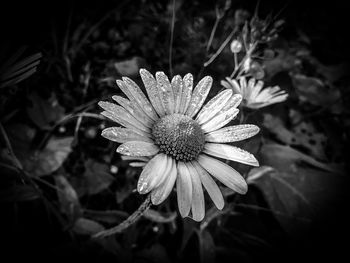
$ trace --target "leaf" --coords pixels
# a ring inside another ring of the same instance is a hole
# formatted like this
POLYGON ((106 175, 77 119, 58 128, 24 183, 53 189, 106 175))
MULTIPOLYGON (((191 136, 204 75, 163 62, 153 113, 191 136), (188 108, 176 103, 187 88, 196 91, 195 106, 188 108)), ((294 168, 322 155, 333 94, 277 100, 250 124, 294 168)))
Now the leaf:
POLYGON ((58 169, 63 163, 69 154, 72 150, 71 148, 71 144, 73 140, 73 137, 66 137, 62 138, 52 137, 49 141, 46 146, 42 151, 34 152, 30 152, 21 160, 25 170, 29 172, 33 177, 46 175, 50 174, 58 169))
POLYGON ((27 113, 31 120, 41 129, 51 129, 52 125, 63 118, 65 110, 58 102, 55 96, 52 96, 49 100, 45 100, 36 93, 32 93, 29 97, 30 102, 31 100, 31 105, 27 107, 27 113))
POLYGON ((83 235, 88 235, 90 236, 95 234, 105 229, 102 225, 92 220, 84 218, 81 217, 76 220, 74 225, 73 227, 73 231, 78 234, 83 235))
POLYGON ((35 54, 22 59, 16 63, 16 60, 23 54, 24 48, 22 48, 11 57, 2 65, 0 69, 0 88, 2 88, 10 86, 15 85, 20 82, 27 78, 36 72, 37 67, 40 63, 40 58, 42 57, 41 53, 35 53, 35 54))
MULTIPOLYGON (((274 116, 270 114, 264 114, 264 119, 263 124, 269 131, 275 135, 278 140, 288 145, 294 146, 298 146, 306 150, 306 152, 312 155, 312 156, 321 160, 326 160, 325 149, 326 136, 316 130, 314 126, 309 122, 297 121, 295 125, 292 126, 290 130, 286 128, 284 123, 281 118, 274 116)), ((290 111, 291 119, 295 118, 295 114, 299 114, 295 111, 290 111)))
POLYGON ((136 57, 133 57, 133 58, 119 62, 115 63, 114 66, 119 73, 119 74, 123 76, 127 76, 132 77, 138 75, 139 71, 140 58, 136 57))
POLYGON ((92 195, 100 192, 108 188, 110 184, 114 181, 114 177, 109 173, 109 169, 108 165, 94 161, 93 159, 87 159, 85 163, 86 170, 84 176, 87 181, 87 192, 92 195))
POLYGON ((200 259, 202 263, 206 263, 215 262, 215 246, 213 238, 209 231, 205 230, 198 232, 199 243, 200 255, 200 259))
POLYGON ((262 147, 260 160, 263 165, 274 167, 275 169, 268 172, 254 181, 256 186, 261 189, 268 204, 272 212, 285 230, 292 236, 299 238, 306 234, 312 222, 320 219, 319 215, 322 215, 325 211, 325 207, 331 206, 344 198, 346 191, 344 184, 345 180, 345 176, 336 175, 328 171, 317 169, 313 166, 308 166, 302 165, 301 160, 313 165, 318 164, 306 157, 289 147, 273 144, 267 144, 262 147))
POLYGON ((159 223, 169 223, 173 221, 174 221, 177 216, 176 212, 171 213, 167 215, 161 213, 157 211, 152 209, 149 209, 144 212, 143 216, 148 219, 154 222, 159 223))
POLYGON ((76 192, 69 182, 64 176, 60 175, 54 177, 56 183, 57 189, 57 193, 60 205, 60 211, 69 217, 72 221, 81 215, 81 208, 77 193, 76 192))
POLYGON ((313 77, 306 76, 301 74, 292 75, 293 84, 297 91, 300 100, 316 105, 323 106, 323 107, 332 105, 336 103, 340 98, 340 91, 336 89, 330 89, 326 87, 323 81, 317 78, 313 77))

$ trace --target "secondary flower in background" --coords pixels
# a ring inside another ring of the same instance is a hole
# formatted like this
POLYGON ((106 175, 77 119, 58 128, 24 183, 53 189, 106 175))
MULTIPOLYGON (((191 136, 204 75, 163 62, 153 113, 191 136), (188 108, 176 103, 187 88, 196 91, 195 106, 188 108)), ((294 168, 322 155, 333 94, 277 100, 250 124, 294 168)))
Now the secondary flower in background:
POLYGON ((226 80, 221 80, 221 85, 225 87, 226 89, 233 90, 234 94, 238 94, 242 95, 243 99, 242 105, 252 109, 256 109, 271 105, 277 103, 282 102, 286 100, 288 96, 287 91, 281 90, 279 86, 267 87, 263 89, 264 83, 263 81, 257 81, 253 78, 249 78, 248 83, 245 77, 239 77, 239 83, 236 79, 232 79, 226 76, 226 80))
POLYGON ((237 107, 243 98, 240 94, 233 95, 232 90, 223 90, 202 107, 212 85, 212 78, 208 76, 204 77, 193 90, 193 74, 186 74, 183 79, 178 75, 171 80, 162 72, 157 72, 154 78, 146 69, 141 69, 140 73, 148 95, 148 99, 137 84, 130 79, 125 77, 121 80, 117 80, 118 85, 129 99, 118 96, 111 97, 120 105, 108 102, 98 103, 105 111, 100 113, 125 127, 111 127, 103 130, 102 135, 106 138, 122 144, 117 148, 117 152, 126 155, 124 159, 133 160, 132 166, 143 166, 143 170, 138 180, 137 189, 140 194, 151 193, 151 200, 154 205, 160 204, 169 196, 176 182, 178 205, 182 217, 190 216, 197 221, 201 221, 205 214, 202 184, 218 209, 223 209, 224 201, 221 191, 211 175, 236 192, 244 195, 247 190, 247 184, 243 177, 232 167, 215 158, 222 158, 258 167, 258 162, 253 155, 239 148, 224 143, 240 141, 253 136, 259 132, 259 128, 254 125, 238 125, 222 128, 236 117, 239 111, 237 107))

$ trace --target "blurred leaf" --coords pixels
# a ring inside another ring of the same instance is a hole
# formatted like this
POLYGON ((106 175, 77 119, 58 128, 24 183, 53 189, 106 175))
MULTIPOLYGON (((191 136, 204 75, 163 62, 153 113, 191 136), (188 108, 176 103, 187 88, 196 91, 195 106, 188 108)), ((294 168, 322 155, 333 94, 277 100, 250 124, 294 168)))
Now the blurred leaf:
POLYGON ((333 174, 328 171, 324 171, 311 167, 303 166, 300 161, 305 161, 309 164, 313 165, 318 164, 304 156, 289 147, 273 144, 267 144, 262 147, 260 160, 262 164, 270 166, 276 169, 271 171, 255 180, 255 184, 261 189, 273 213, 284 228, 290 235, 297 236, 307 234, 310 223, 318 219, 325 206, 330 205, 341 197, 341 191, 344 180, 343 176, 333 174))
MULTIPOLYGON (((290 130, 286 128, 284 123, 281 118, 274 116, 270 114, 264 114, 264 119, 263 124, 269 131, 275 135, 278 140, 288 145, 299 146, 305 149, 309 153, 313 156, 321 160, 326 160, 325 149, 326 136, 320 132, 316 131, 315 127, 309 122, 297 121, 296 125, 292 126, 290 130)), ((291 111, 291 114, 296 114, 296 111, 291 111)))
POLYGON ((87 192, 92 195, 96 194, 109 187, 109 185, 113 182, 114 178, 109 172, 109 168, 108 165, 94 161, 93 159, 87 159, 85 163, 85 167, 86 167, 84 176, 87 181, 87 192))
POLYGON ((330 89, 326 87, 323 81, 317 78, 313 77, 309 77, 302 74, 293 74, 292 77, 293 83, 299 95, 300 100, 316 105, 323 106, 323 107, 335 104, 340 98, 340 94, 339 90, 335 89, 330 89))
POLYGON ((27 112, 31 120, 41 129, 51 129, 52 125, 63 118, 65 110, 58 102, 55 96, 53 96, 48 100, 41 98, 37 93, 33 93, 28 97, 31 102, 31 106, 27 107, 27 112))
POLYGON ((116 62, 114 65, 115 69, 119 72, 119 74, 123 76, 127 76, 131 77, 135 76, 139 74, 139 70, 140 66, 139 67, 140 62, 140 58, 136 57, 131 58, 131 59, 119 62, 116 62))
POLYGON ((73 222, 75 218, 80 217, 82 212, 78 196, 75 190, 64 176, 60 175, 54 177, 56 183, 57 189, 57 193, 60 205, 60 208, 61 212, 68 216, 73 222))
POLYGON ((177 216, 177 213, 175 212, 171 213, 166 215, 161 213, 157 211, 152 209, 149 209, 144 212, 143 216, 148 219, 154 222, 159 223, 169 223, 173 221, 174 221, 177 216))
POLYGON ((209 231, 205 230, 198 232, 199 243, 200 253, 200 258, 202 263, 208 263, 215 262, 215 246, 213 238, 209 231))
POLYGON ((17 61, 24 51, 24 48, 22 48, 6 61, 0 68, 0 88, 2 88, 15 85, 20 82, 29 77, 36 72, 37 67, 40 63, 40 59, 42 56, 40 52, 17 61))
POLYGON ((73 231, 78 234, 83 235, 88 235, 90 236, 95 234, 105 229, 102 225, 92 220, 84 218, 81 217, 76 220, 73 227, 73 231))
POLYGON ((31 201, 40 198, 40 196, 37 190, 35 190, 33 186, 27 185, 15 185, 11 187, 8 187, 10 188, 0 190, 0 201, 3 202, 16 202, 31 201))
POLYGON ((257 167, 252 168, 248 174, 247 179, 246 179, 248 184, 254 183, 257 180, 261 177, 264 176, 269 173, 275 170, 274 169, 274 168, 270 166, 266 166, 262 165, 264 166, 257 167))
MULTIPOLYGON (((331 164, 327 164, 320 162, 316 160, 310 156, 303 153, 291 147, 277 144, 273 143, 269 143, 262 146, 261 152, 262 158, 267 158, 268 155, 269 158, 275 158, 275 162, 271 166, 277 169, 282 170, 291 166, 294 168, 295 164, 303 162, 315 167, 322 169, 326 171, 337 173, 341 173, 341 169, 337 166, 331 164)), ((266 163, 260 163, 263 165, 266 163)))
POLYGON ((115 210, 99 211, 95 210, 85 209, 84 212, 84 216, 93 220, 105 223, 112 224, 116 224, 121 222, 126 219, 129 215, 129 214, 123 211, 115 210))
POLYGON ((42 151, 38 151, 33 153, 28 153, 25 159, 21 160, 25 170, 29 172, 33 177, 37 176, 41 176, 50 174, 55 171, 60 167, 67 157, 72 150, 71 148, 71 144, 73 140, 73 137, 68 137, 60 138, 52 137, 49 141, 46 146, 42 151))

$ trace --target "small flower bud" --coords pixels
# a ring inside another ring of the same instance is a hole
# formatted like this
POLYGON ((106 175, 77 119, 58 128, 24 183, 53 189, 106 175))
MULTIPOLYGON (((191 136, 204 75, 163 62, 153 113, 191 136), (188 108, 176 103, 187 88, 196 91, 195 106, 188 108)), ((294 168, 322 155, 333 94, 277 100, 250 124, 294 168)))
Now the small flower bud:
POLYGON ((241 42, 237 40, 233 40, 231 43, 230 48, 232 53, 239 53, 242 49, 242 44, 241 42))

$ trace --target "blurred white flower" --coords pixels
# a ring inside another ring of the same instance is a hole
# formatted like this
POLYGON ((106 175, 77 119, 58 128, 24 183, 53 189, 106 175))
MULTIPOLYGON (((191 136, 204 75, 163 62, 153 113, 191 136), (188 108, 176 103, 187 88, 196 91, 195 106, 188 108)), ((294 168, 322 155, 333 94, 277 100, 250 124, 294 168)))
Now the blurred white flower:
POLYGON ((221 85, 228 89, 232 89, 235 94, 242 94, 243 99, 242 105, 252 109, 256 109, 271 105, 277 103, 282 102, 286 100, 288 96, 287 91, 281 90, 279 86, 267 87, 263 89, 264 83, 263 81, 256 81, 255 78, 250 78, 248 83, 246 77, 240 77, 239 81, 226 77, 226 80, 221 80, 221 85))

